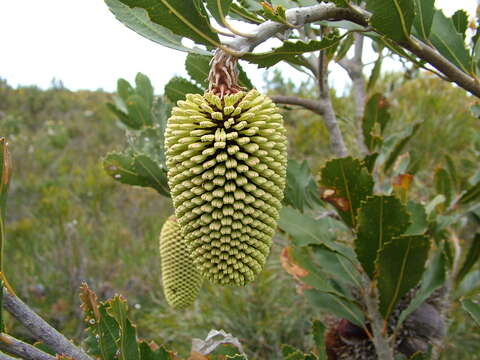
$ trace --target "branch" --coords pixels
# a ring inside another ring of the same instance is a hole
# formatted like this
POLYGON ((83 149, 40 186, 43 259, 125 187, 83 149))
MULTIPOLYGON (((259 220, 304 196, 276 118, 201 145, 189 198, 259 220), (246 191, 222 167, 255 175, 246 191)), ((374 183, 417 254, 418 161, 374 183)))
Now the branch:
MULTIPOLYGON (((370 15, 367 11, 352 5, 352 8, 341 8, 337 7, 333 4, 320 4, 313 6, 287 9, 286 14, 287 22, 298 27, 308 23, 324 20, 336 21, 343 20, 347 20, 367 28, 370 15)), ((434 49, 412 36, 408 39, 398 44, 429 64, 445 75, 448 79, 472 94, 480 98, 480 82, 459 69, 434 49)), ((270 21, 266 21, 258 26, 252 36, 248 38, 236 36, 232 39, 225 40, 225 45, 232 49, 240 54, 250 52, 257 46, 278 33, 286 31, 289 27, 287 25, 270 21)))
MULTIPOLYGON (((286 19, 288 23, 299 27, 305 24, 323 20, 348 20, 364 26, 369 25, 363 16, 346 8, 339 8, 332 4, 320 4, 312 6, 288 9, 286 12, 286 19)), ((257 46, 278 33, 290 29, 287 25, 270 21, 266 21, 258 26, 254 34, 248 38, 237 36, 232 40, 226 40, 224 44, 239 52, 250 52, 257 46)))
POLYGON ((2 352, 0 352, 0 360, 19 360, 18 358, 14 358, 2 352))
POLYGON ((317 101, 309 99, 299 98, 294 96, 274 95, 269 95, 270 99, 277 104, 296 105, 300 106, 311 111, 320 115, 324 115, 325 108, 317 101))
MULTIPOLYGON (((25 360, 55 360, 55 357, 52 356, 29 344, 21 341, 6 334, 2 333, 0 336, 0 349, 13 355, 25 360)), ((2 359, 2 356, 6 356, 5 359, 13 359, 6 355, 0 354, 0 360, 2 359)))
POLYGON ((10 293, 5 289, 3 289, 3 300, 5 309, 27 328, 37 339, 42 341, 52 350, 59 354, 69 356, 76 360, 92 360, 82 349, 77 347, 54 328, 51 326, 26 305, 21 299, 10 293))

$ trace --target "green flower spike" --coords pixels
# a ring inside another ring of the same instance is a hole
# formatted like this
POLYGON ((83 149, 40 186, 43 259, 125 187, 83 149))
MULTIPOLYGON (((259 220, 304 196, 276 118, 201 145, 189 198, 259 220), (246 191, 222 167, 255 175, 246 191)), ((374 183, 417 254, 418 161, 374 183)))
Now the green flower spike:
POLYGON ((174 215, 167 219, 162 228, 160 236, 160 249, 162 277, 163 286, 166 299, 170 306, 176 309, 182 309, 191 305, 196 298, 200 289, 203 279, 191 260, 187 247, 182 237, 181 228, 174 215))
POLYGON ((169 184, 177 218, 180 224, 193 261, 204 277, 213 282, 224 285, 244 285, 253 280, 262 269, 269 253, 278 218, 285 185, 287 158, 287 139, 282 117, 272 101, 255 90, 247 92, 240 91, 220 97, 209 91, 203 96, 196 94, 188 94, 185 101, 178 101, 168 122, 165 134, 169 184))

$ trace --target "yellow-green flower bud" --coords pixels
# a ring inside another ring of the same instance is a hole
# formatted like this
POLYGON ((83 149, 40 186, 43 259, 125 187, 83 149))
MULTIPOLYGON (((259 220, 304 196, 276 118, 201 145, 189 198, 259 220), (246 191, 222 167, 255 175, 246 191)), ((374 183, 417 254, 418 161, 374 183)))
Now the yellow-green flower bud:
POLYGON ((241 91, 221 98, 208 91, 204 96, 197 94, 188 94, 185 101, 178 101, 168 121, 165 136, 169 184, 177 218, 180 224, 194 262, 204 277, 215 283, 226 285, 243 285, 252 280, 262 269, 269 253, 278 218, 285 185, 287 158, 287 139, 282 117, 272 101, 255 90, 246 93, 241 91))
POLYGON ((172 214, 166 221, 162 228, 160 236, 160 250, 162 279, 165 297, 170 306, 177 309, 182 309, 192 304, 196 298, 200 289, 202 282, 202 278, 199 272, 194 265, 187 249, 187 244, 183 241, 180 225, 172 214))

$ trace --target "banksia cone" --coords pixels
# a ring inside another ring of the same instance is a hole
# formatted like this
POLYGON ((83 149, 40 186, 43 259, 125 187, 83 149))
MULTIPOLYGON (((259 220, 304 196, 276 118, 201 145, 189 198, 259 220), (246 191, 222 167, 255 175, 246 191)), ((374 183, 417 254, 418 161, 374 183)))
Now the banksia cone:
POLYGON ((176 214, 194 262, 204 277, 215 283, 226 285, 243 285, 252 280, 262 269, 268 256, 281 206, 285 184, 287 156, 286 132, 282 118, 272 101, 255 90, 243 92, 231 83, 223 84, 221 76, 216 76, 218 87, 211 88, 204 96, 196 94, 188 94, 185 101, 179 101, 168 121, 165 136, 169 184, 176 214))
POLYGON ((160 248, 162 280, 166 299, 170 306, 177 309, 182 309, 192 304, 197 296, 202 283, 202 278, 192 261, 187 250, 187 246, 183 240, 180 225, 176 220, 175 216, 171 216, 166 221, 162 228, 160 236, 160 248))

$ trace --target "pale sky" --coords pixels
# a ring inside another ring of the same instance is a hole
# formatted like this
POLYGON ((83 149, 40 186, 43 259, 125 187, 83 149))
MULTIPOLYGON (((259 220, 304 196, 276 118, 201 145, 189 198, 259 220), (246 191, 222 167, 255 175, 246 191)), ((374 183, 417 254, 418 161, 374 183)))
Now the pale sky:
MULTIPOLYGON (((114 91, 119 77, 132 81, 137 72, 143 72, 151 78, 156 89, 156 93, 161 93, 166 82, 174 75, 185 75, 184 65, 185 53, 163 47, 143 38, 116 20, 102 0, 20 0, 10 1, 2 0, 0 4, 0 77, 6 79, 10 85, 36 85, 47 89, 54 77, 63 81, 66 87, 73 90, 102 88, 109 91, 114 91)), ((436 7, 444 9, 446 14, 452 14, 456 9, 465 9, 473 16, 477 0, 436 0, 436 7)), ((245 68, 256 86, 262 86, 262 70, 256 70, 256 66, 250 65, 245 68)), ((342 70, 334 68, 336 87, 343 87, 347 78, 342 70)), ((281 68, 287 76, 298 77, 298 73, 284 64, 281 68)))

